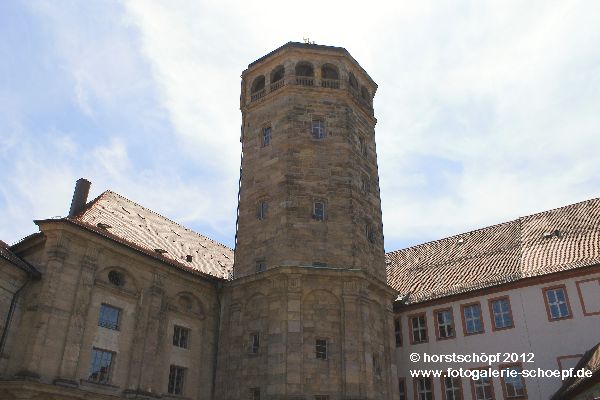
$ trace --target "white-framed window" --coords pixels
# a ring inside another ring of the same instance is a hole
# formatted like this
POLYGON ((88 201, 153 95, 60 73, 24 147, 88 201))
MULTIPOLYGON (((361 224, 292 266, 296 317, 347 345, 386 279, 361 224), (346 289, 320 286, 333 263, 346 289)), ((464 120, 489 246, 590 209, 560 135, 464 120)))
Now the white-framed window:
POLYGON ((565 286, 563 285, 543 289, 549 320, 555 320, 569 318, 572 316, 565 286))
POLYGON ((437 333, 438 339, 447 339, 455 337, 455 332, 452 311, 451 309, 443 309, 435 312, 436 323, 437 329, 437 333))
POLYGON ((527 394, 525 383, 523 378, 521 374, 523 369, 518 365, 511 365, 509 366, 500 366, 505 372, 501 378, 503 386, 503 391, 507 399, 512 399, 525 398, 527 394))
POLYGON ((493 299, 490 299, 490 309, 491 317, 494 329, 505 329, 512 328, 514 325, 511 309, 509 298, 506 295, 505 297, 493 299))
POLYGON ((464 327, 465 335, 478 334, 484 332, 481 309, 481 305, 478 303, 472 303, 461 306, 463 315, 464 327))
POLYGON ((184 382, 185 378, 186 368, 178 366, 172 365, 170 367, 168 386, 168 394, 183 395, 184 393, 184 382))
POLYGON ((327 339, 319 338, 318 337, 315 341, 315 345, 316 357, 318 359, 324 360, 328 359, 328 350, 327 339))
POLYGON ((433 400, 433 396, 432 379, 430 378, 415 378, 415 384, 416 400, 433 400))
POLYGON ((490 377, 482 377, 480 376, 478 380, 471 379, 472 389, 474 400, 494 400, 494 390, 493 383, 490 377))
POLYGON ((443 388, 442 388, 445 400, 463 400, 462 392, 462 388, 461 379, 459 378, 447 377, 442 378, 443 388))
POLYGON ((109 384, 111 377, 112 367, 114 362, 115 356, 114 352, 93 347, 92 352, 91 362, 88 380, 100 384, 109 384))
POLYGON ((311 130, 313 138, 317 139, 321 139, 325 138, 326 135, 325 130, 325 125, 323 121, 321 120, 313 120, 311 130))
POLYGON ((425 313, 421 314, 413 315, 409 317, 411 333, 411 340, 413 344, 428 342, 427 333, 426 318, 425 313))
POLYGON ((174 327, 173 338, 173 344, 174 346, 186 349, 188 348, 188 345, 190 330, 187 328, 175 325, 174 327))

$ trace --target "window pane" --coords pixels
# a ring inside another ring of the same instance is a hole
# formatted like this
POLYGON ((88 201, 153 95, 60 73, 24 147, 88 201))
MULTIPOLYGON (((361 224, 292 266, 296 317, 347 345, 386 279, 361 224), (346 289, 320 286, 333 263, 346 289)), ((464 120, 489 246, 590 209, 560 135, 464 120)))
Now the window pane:
POLYGON ((263 129, 262 144, 263 147, 268 145, 270 144, 271 136, 271 127, 268 127, 263 129))
POLYGON ((114 353, 107 351, 93 348, 92 353, 91 363, 89 376, 88 380, 104 384, 108 384, 110 379, 110 375, 112 362, 114 353))
POLYGON ((323 221, 325 218, 325 204, 322 202, 315 202, 313 207, 314 209, 314 217, 316 220, 323 221))
POLYGON ((120 310, 105 304, 101 304, 100 309, 98 325, 106 328, 115 330, 118 329, 119 318, 120 310))
POLYGON ((316 358, 319 359, 327 359, 327 341, 324 339, 316 339, 316 358))
POLYGON ((316 120, 318 121, 312 121, 312 133, 313 137, 317 139, 321 139, 325 137, 325 132, 324 125, 323 121, 316 120))
POLYGON ((181 395, 183 394, 184 382, 185 372, 185 368, 171 365, 170 367, 168 389, 168 393, 172 394, 181 395))

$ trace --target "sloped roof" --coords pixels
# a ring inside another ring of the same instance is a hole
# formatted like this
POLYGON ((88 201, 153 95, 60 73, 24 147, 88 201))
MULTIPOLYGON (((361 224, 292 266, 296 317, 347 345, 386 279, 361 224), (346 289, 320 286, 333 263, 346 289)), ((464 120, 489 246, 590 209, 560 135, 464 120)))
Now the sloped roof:
POLYGON ((565 380, 561 387, 553 396, 550 400, 557 400, 571 398, 583 392, 593 384, 598 383, 600 378, 600 342, 591 349, 586 352, 574 368, 574 371, 585 369, 592 372, 590 377, 578 377, 574 376, 565 380))
POLYGON ((39 277, 40 275, 39 271, 33 266, 15 254, 5 242, 0 240, 0 257, 5 259, 26 272, 31 276, 35 278, 39 277))
POLYGON ((80 214, 67 220, 88 228, 96 232, 125 243, 165 261, 170 261, 180 267, 219 278, 226 278, 233 265, 233 250, 226 246, 180 225, 112 191, 106 191, 97 198, 88 204, 80 214))
POLYGON ((600 263, 600 199, 596 198, 571 205, 527 216, 508 222, 395 251, 386 254, 388 284, 404 295, 410 294, 405 303, 416 303, 493 286, 522 279, 600 263))

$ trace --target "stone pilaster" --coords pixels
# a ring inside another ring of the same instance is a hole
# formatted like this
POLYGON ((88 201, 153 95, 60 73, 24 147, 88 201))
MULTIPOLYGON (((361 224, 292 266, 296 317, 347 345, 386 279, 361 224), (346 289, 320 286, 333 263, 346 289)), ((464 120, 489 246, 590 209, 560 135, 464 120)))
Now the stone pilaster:
POLYGON ((63 380, 69 382, 76 383, 76 379, 77 367, 79 362, 82 342, 91 296, 97 264, 98 249, 94 247, 88 247, 86 253, 81 262, 78 281, 74 298, 72 311, 66 335, 62 359, 57 380, 63 380))

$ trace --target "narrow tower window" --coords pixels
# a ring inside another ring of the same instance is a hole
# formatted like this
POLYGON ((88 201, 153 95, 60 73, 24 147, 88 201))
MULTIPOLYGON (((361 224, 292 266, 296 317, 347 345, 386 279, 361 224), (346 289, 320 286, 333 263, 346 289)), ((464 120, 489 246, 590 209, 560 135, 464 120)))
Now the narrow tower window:
POLYGON ((375 241, 375 236, 374 231, 372 225, 368 224, 366 224, 365 229, 365 233, 366 237, 369 242, 374 243, 375 241))
POLYGON ((266 261, 264 260, 260 260, 256 261, 256 269, 255 267, 256 273, 264 272, 266 269, 266 261))
POLYGON ((321 139, 325 138, 325 126, 323 121, 321 120, 316 120, 312 121, 312 134, 313 138, 317 139, 321 139))
POLYGON ((249 335, 249 339, 248 346, 249 344, 248 350, 249 354, 257 354, 259 353, 260 345, 260 336, 258 332, 254 332, 249 335))
POLYGON ((319 359, 325 360, 328 358, 327 349, 327 340, 325 339, 316 339, 315 345, 316 353, 316 358, 319 359))
POLYGON ((325 219, 325 203, 321 201, 315 201, 313 205, 313 218, 318 221, 324 221, 325 219))
POLYGON ((271 127, 264 127, 262 133, 262 139, 261 143, 262 147, 266 147, 266 146, 270 145, 272 133, 272 131, 271 127))
POLYGON ((257 217, 260 221, 267 218, 268 208, 268 202, 265 200, 261 200, 258 205, 257 210, 257 217))

